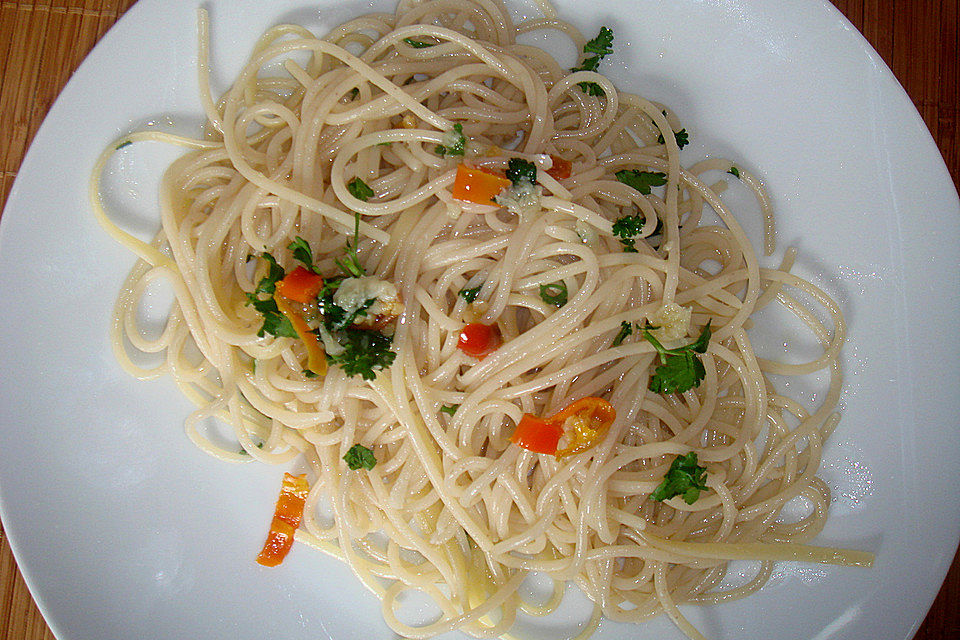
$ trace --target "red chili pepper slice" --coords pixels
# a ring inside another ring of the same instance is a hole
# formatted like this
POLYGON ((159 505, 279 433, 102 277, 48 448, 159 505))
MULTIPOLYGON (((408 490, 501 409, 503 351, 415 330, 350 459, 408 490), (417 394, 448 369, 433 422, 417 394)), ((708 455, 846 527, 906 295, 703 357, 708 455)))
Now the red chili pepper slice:
POLYGON ((550 157, 553 163, 550 169, 545 172, 556 180, 563 180, 569 178, 572 174, 572 163, 558 156, 551 154, 550 157))
POLYGON ((502 343, 502 338, 499 329, 496 324, 490 325, 479 323, 469 323, 461 331, 457 347, 466 354, 481 360, 499 347, 502 343))

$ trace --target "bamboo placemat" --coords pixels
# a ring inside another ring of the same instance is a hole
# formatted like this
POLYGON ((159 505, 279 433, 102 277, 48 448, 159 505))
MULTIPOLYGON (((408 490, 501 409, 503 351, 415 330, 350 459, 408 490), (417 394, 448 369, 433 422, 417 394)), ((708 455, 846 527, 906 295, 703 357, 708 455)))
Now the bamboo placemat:
MULTIPOLYGON (((0 207, 1 211, 30 141, 65 82, 100 37, 133 4, 133 0, 61 0, 15 1, 1 0, 0 5, 0 172, 0 207)), ((832 0, 880 53, 910 95, 937 142, 956 184, 960 175, 960 154, 958 148, 958 110, 960 106, 960 74, 958 30, 960 23, 960 0, 832 0)), ((0 637, 9 640, 55 640, 33 602, 0 529, 0 637)), ((960 556, 957 556, 937 599, 914 640, 954 640, 960 637, 960 556)))

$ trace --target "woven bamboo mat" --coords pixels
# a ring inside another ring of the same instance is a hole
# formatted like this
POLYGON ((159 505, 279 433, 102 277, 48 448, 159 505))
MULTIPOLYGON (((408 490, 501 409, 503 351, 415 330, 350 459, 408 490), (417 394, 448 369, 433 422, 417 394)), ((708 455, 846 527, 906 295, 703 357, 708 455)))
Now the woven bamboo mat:
MULTIPOLYGON (((133 0, 0 0, 0 187, 0 207, 1 211, 30 141, 69 76, 101 36, 133 4, 133 0)), ((960 104, 960 72, 958 30, 960 23, 960 0, 831 0, 865 36, 888 63, 913 100, 937 142, 956 183, 960 177, 960 151, 958 145, 958 108, 960 104)), ((0 638, 8 640, 55 640, 36 608, 19 573, 7 543, 0 530, 0 638)), ((960 556, 955 562, 916 640, 944 640, 960 638, 960 556)))

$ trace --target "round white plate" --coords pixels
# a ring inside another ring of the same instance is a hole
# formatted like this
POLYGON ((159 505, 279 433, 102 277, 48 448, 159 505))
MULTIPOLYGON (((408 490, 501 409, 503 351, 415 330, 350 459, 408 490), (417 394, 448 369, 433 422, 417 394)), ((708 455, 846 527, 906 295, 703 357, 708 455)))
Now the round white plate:
MULTIPOLYGON (((783 564, 762 592, 743 601, 689 613, 709 638, 908 639, 923 618, 953 556, 960 530, 960 495, 954 487, 960 464, 960 342, 954 335, 960 303, 960 208, 954 186, 920 117, 884 63, 840 14, 824 0, 608 0, 589 12, 565 0, 560 13, 590 35, 606 24, 616 31, 615 51, 602 68, 620 86, 672 105, 691 134, 688 162, 704 154, 727 156, 764 176, 778 208, 780 244, 800 247, 799 272, 817 281, 841 302, 850 323, 842 422, 826 451, 823 474, 835 492, 830 522, 818 542, 874 550, 878 560, 873 570, 783 564)), ((86 184, 93 160, 108 141, 144 125, 189 132, 198 125, 194 1, 144 0, 132 8, 83 63, 50 112, 22 166, 0 226, 0 496, 3 522, 22 571, 48 622, 60 640, 208 638, 391 639, 376 602, 341 564, 298 545, 280 568, 266 569, 254 563, 275 501, 281 469, 221 463, 196 451, 180 428, 190 407, 168 380, 138 383, 120 371, 107 345, 110 306, 133 259, 98 228, 87 203, 86 184)), ((212 18, 213 84, 224 90, 261 32, 271 24, 293 20, 320 32, 358 13, 391 7, 388 2, 206 0, 212 18)), ((111 171, 120 218, 146 237, 159 225, 151 186, 170 151, 138 144, 111 171)), ((599 638, 680 638, 680 633, 663 617, 640 627, 602 623, 599 638)), ((543 639, 561 637, 559 621, 529 635, 543 639)), ((534 13, 533 2, 511 0, 518 13, 534 13)))

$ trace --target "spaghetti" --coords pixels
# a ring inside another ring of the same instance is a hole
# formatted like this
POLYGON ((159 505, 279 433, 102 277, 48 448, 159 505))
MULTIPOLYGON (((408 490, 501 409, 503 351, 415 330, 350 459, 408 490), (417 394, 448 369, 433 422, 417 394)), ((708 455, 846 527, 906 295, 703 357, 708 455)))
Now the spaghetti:
POLYGON ((763 269, 741 226, 720 197, 727 182, 707 183, 711 171, 754 191, 765 215, 765 252, 773 252, 773 216, 761 183, 739 166, 715 158, 684 169, 679 160, 686 133, 669 107, 617 90, 597 69, 614 36, 587 40, 542 2, 543 17, 515 24, 500 0, 401 0, 395 14, 362 15, 320 39, 296 25, 277 26, 263 35, 233 86, 217 101, 207 87, 206 18, 201 11, 199 68, 208 130, 199 140, 152 132, 130 134, 103 152, 90 185, 94 207, 105 229, 140 257, 118 299, 111 333, 118 360, 141 379, 169 374, 198 406, 185 427, 199 447, 222 459, 283 464, 297 457, 309 462, 311 486, 297 540, 341 558, 382 601, 386 622, 403 637, 424 638, 456 628, 478 637, 505 636, 519 614, 544 615, 556 609, 566 584, 575 583, 596 605, 583 637, 602 619, 638 622, 666 612, 690 638, 701 638, 676 605, 718 603, 759 590, 778 559, 869 566, 871 554, 806 546, 825 524, 830 490, 816 475, 823 445, 836 425, 844 324, 839 307, 816 286, 790 273, 792 249, 779 268, 763 269), (160 194, 162 228, 152 245, 139 241, 112 223, 101 205, 99 175, 115 149, 147 138, 172 142, 190 150, 165 171, 160 194), (806 323, 823 354, 807 364, 779 363, 756 357, 748 333, 753 313, 777 302, 806 323), (139 299, 157 279, 171 283, 176 299, 160 336, 148 338, 136 319, 139 299), (573 73, 516 36, 538 30, 558 30, 586 53, 573 73), (819 406, 807 407, 777 392, 767 375, 804 375, 828 373, 830 384, 819 406), (421 625, 399 619, 397 598, 408 589, 427 593, 441 613, 421 625), (524 600, 517 588, 531 574, 548 575, 556 589, 545 605, 524 600), (741 586, 721 586, 729 560, 759 560, 757 576, 741 586), (673 471, 692 461, 696 492, 666 495, 662 488, 673 471), (490 343, 472 353, 462 345, 467 326, 487 326, 490 343), (553 439, 514 435, 523 421, 556 429, 553 439), (211 417, 231 426, 238 445, 225 445, 208 429, 211 417), (812 506, 798 521, 780 518, 783 506, 796 498, 812 506), (587 397, 605 421, 564 408, 587 397), (138 353, 161 354, 159 365, 139 365, 138 353))

